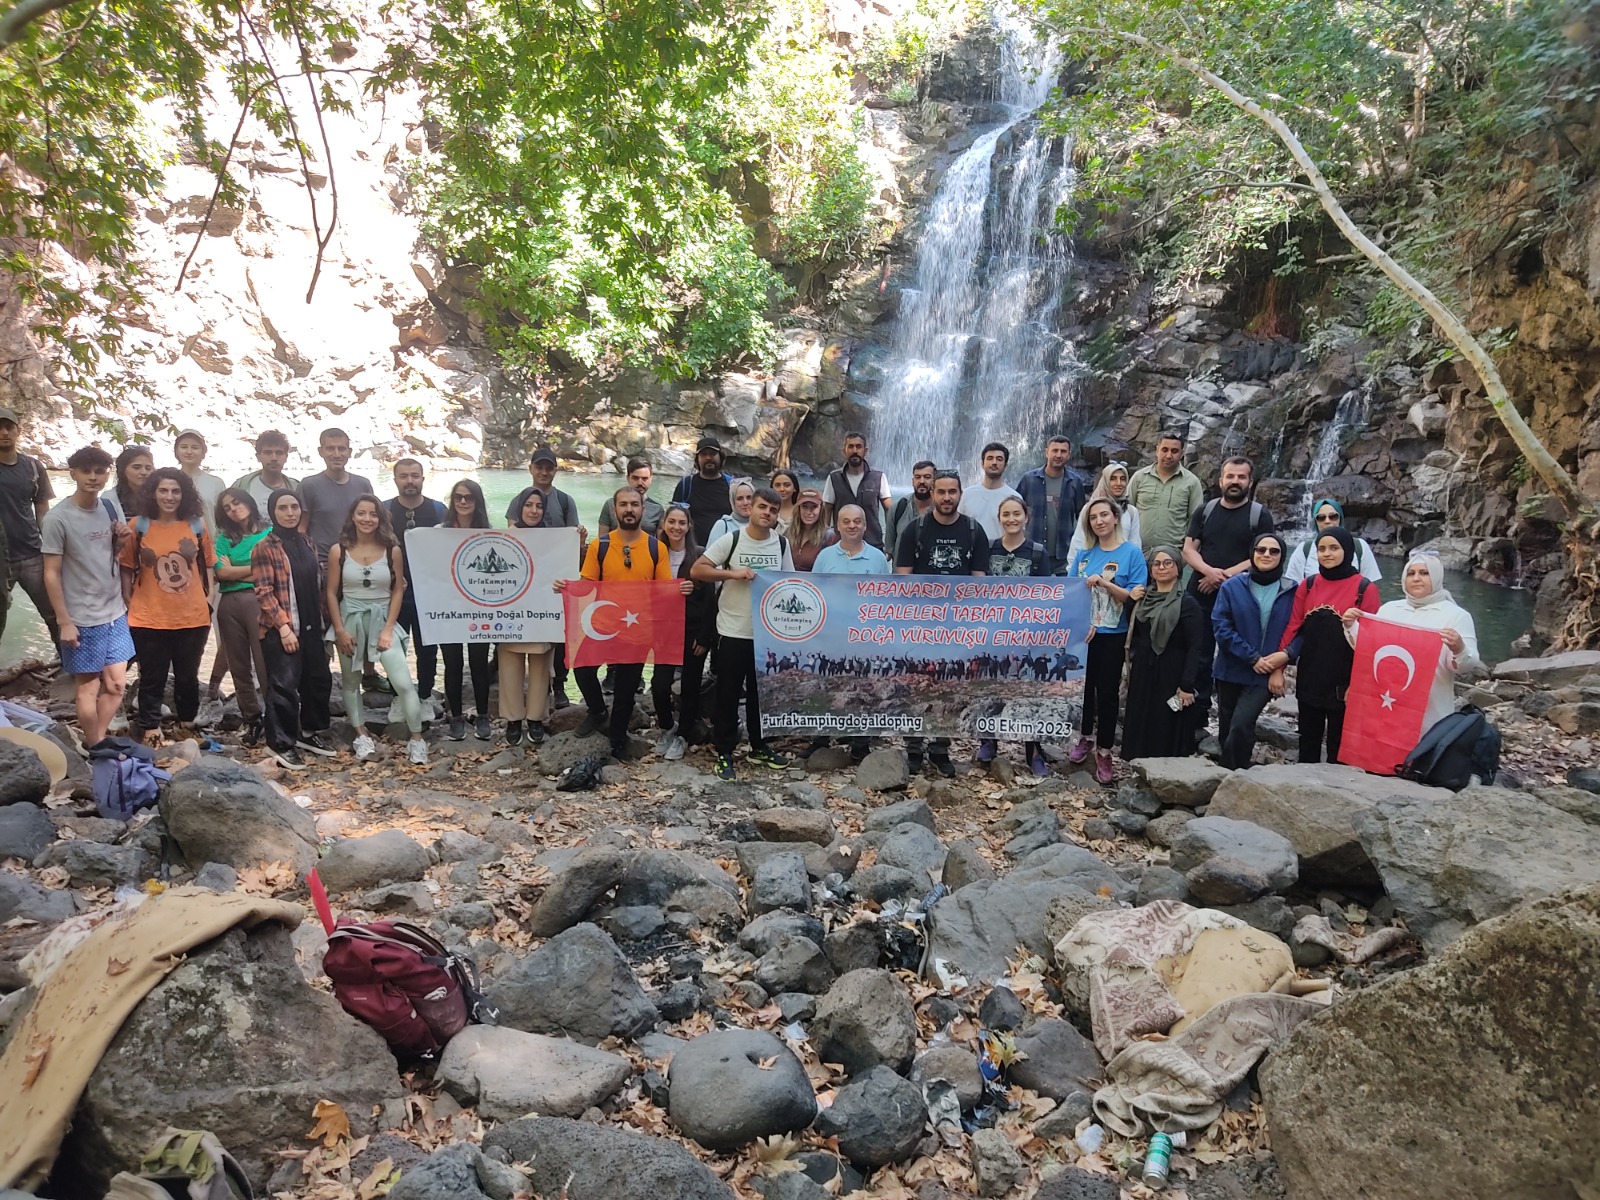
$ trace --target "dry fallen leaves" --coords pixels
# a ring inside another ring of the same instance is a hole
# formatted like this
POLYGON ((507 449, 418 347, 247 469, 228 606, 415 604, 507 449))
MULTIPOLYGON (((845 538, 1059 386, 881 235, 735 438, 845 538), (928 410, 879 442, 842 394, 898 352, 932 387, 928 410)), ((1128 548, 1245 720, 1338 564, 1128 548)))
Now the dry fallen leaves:
POLYGON ((317 1123, 306 1136, 308 1140, 321 1140, 325 1147, 332 1148, 342 1139, 348 1139, 352 1135, 348 1116, 340 1105, 331 1101, 319 1100, 312 1111, 317 1123))
POLYGON ((39 1042, 34 1043, 24 1058, 26 1069, 22 1083, 23 1090, 31 1088, 41 1071, 48 1056, 54 1035, 47 1035, 39 1042))

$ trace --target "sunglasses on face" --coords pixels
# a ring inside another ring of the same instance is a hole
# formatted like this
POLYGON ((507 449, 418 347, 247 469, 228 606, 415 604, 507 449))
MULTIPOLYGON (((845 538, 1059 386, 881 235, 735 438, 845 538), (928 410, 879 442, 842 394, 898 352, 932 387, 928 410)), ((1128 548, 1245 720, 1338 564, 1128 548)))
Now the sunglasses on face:
POLYGON ((1338 514, 1330 512, 1318 514, 1317 519, 1318 523, 1337 523, 1339 520, 1338 514))
POLYGON ((452 496, 452 500, 457 503, 464 502, 473 502, 473 497, 469 494, 459 493, 452 496))
POLYGON ((1254 553, 1260 556, 1275 557, 1281 557, 1282 551, 1277 548, 1262 547, 1257 549, 1254 553))

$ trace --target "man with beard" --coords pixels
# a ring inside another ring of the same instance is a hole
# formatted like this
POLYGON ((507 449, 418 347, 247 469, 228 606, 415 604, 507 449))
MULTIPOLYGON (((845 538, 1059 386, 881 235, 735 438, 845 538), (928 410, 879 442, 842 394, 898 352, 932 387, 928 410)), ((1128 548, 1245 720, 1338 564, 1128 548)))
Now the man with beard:
MULTIPOLYGON (((632 485, 618 489, 611 501, 618 528, 588 544, 579 576, 587 580, 672 580, 673 574, 666 548, 642 530, 643 499, 632 485)), ((596 666, 576 667, 573 672, 589 713, 576 732, 580 738, 604 730, 608 733, 613 755, 620 760, 628 758, 628 728, 645 662, 608 662, 608 674, 614 681, 614 693, 609 713, 596 666)), ((565 590, 565 579, 554 584, 557 591, 565 590)))
POLYGON ((414 458, 402 458, 393 465, 393 477, 398 494, 386 504, 394 532, 402 547, 406 584, 397 621, 410 635, 416 658, 416 683, 418 695, 424 702, 424 718, 431 719, 428 703, 436 680, 438 648, 422 639, 416 605, 412 554, 406 544, 406 534, 410 529, 435 527, 445 518, 446 510, 442 502, 423 496, 425 473, 422 463, 414 458))
POLYGON ((559 463, 551 446, 541 445, 532 453, 528 467, 532 485, 518 492, 506 509, 505 517, 508 522, 515 523, 520 519, 522 508, 531 492, 537 489, 545 498, 544 528, 574 528, 578 530, 580 545, 587 540, 588 532, 579 517, 576 503, 570 494, 554 486, 559 463))
POLYGON ((1221 465, 1220 496, 1205 503, 1191 518, 1183 546, 1183 559, 1194 572, 1188 588, 1201 607, 1203 619, 1199 643, 1202 664, 1194 708, 1197 736, 1203 736, 1212 697, 1212 669, 1215 650, 1212 615, 1219 587, 1229 578, 1250 570, 1251 548, 1257 535, 1275 531, 1272 515, 1259 503, 1249 499, 1253 484, 1253 464, 1248 458, 1230 457, 1221 465))
POLYGON ((911 473, 912 493, 897 500, 891 510, 885 544, 887 554, 892 558, 898 546, 900 536, 907 527, 931 510, 933 481, 937 468, 931 460, 922 460, 914 464, 911 473))
POLYGON ((1183 435, 1175 430, 1165 430, 1158 436, 1155 447, 1155 462, 1132 472, 1125 494, 1125 503, 1138 509, 1141 549, 1148 555, 1158 546, 1178 546, 1186 533, 1191 519, 1204 503, 1204 488, 1197 476, 1182 465, 1185 443, 1183 435))
POLYGON ((884 518, 891 501, 881 472, 870 468, 866 460, 867 444, 863 433, 852 431, 846 434, 843 444, 844 469, 831 473, 824 485, 823 496, 828 524, 835 525, 838 512, 848 505, 859 505, 866 517, 865 542, 881 550, 884 544, 884 518))
POLYGON ((998 514, 1001 503, 1008 498, 1018 497, 1020 493, 1004 483, 1003 477, 1009 462, 1009 450, 1003 443, 991 442, 984 447, 981 453, 982 478, 978 487, 966 489, 961 498, 959 511, 979 524, 990 541, 1000 538, 1004 532, 999 522, 998 514))
POLYGON ((730 486, 733 478, 723 471, 724 454, 719 443, 714 437, 707 436, 700 439, 696 446, 695 473, 683 476, 675 488, 670 502, 687 504, 697 546, 706 546, 714 527, 721 518, 732 513, 730 486))
MULTIPOLYGON (((906 528, 896 549, 895 568, 897 574, 984 576, 989 569, 990 540, 975 520, 958 512, 962 493, 959 476, 953 471, 937 472, 933 481, 931 510, 906 528)), ((949 738, 937 738, 926 744, 922 738, 906 738, 909 769, 913 775, 922 769, 925 750, 936 771, 949 778, 956 773, 949 757, 949 738)))
MULTIPOLYGON (((653 472, 650 462, 643 458, 632 458, 626 464, 626 479, 643 497, 643 515, 642 528, 648 534, 657 535, 661 521, 665 514, 665 507, 657 501, 649 497, 648 493, 653 481, 653 472)), ((602 535, 617 527, 612 504, 608 500, 600 511, 599 530, 602 535)))

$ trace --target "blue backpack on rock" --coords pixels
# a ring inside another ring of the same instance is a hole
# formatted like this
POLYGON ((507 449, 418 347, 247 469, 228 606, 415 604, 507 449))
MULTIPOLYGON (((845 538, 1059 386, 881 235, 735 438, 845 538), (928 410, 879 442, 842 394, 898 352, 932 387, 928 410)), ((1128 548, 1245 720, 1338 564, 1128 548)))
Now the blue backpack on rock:
POLYGON ((108 737, 89 749, 92 789, 99 816, 128 822, 139 810, 157 805, 161 785, 171 779, 170 773, 156 766, 154 752, 142 743, 123 737, 108 737))

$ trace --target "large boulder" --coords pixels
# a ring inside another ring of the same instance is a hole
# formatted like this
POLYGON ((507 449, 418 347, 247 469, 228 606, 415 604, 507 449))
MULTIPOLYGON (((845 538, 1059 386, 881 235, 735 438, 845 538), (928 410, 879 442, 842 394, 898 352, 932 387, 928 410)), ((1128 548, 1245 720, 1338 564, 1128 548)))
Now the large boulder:
POLYGON ((1136 760, 1131 763, 1144 789, 1164 804, 1192 808, 1207 805, 1218 788, 1233 773, 1201 756, 1149 758, 1136 760))
POLYGON ((342 839, 330 846, 319 864, 319 875, 330 892, 343 892, 370 888, 382 883, 419 881, 432 863, 429 850, 400 830, 389 829, 363 837, 342 839))
POLYGON ((530 1032, 565 1035, 593 1045, 610 1036, 631 1037, 652 1029, 659 1016, 615 943, 596 924, 583 923, 564 931, 511 966, 491 982, 487 990, 500 1011, 501 1024, 530 1032))
POLYGON ((1206 815, 1253 822, 1290 840, 1299 856, 1300 879, 1308 884, 1375 890, 1381 883, 1356 831, 1355 816, 1389 796, 1446 800, 1452 795, 1448 791, 1398 779, 1372 775, 1358 769, 1338 764, 1284 764, 1264 765, 1232 773, 1215 791, 1206 815))
POLYGON ((1171 867, 1185 873, 1190 890, 1206 904, 1240 904, 1263 894, 1280 891, 1294 884, 1298 877, 1298 857, 1292 844, 1285 837, 1251 822, 1209 815, 1184 824, 1171 839, 1171 867))
MULTIPOLYGON (((527 1178, 511 1166, 486 1157, 478 1146, 468 1142, 457 1142, 439 1150, 408 1169, 388 1193, 389 1200, 510 1200, 527 1190, 527 1178)), ((365 1154, 376 1156, 375 1148, 369 1147, 365 1154)))
POLYGON ((46 810, 30 803, 16 803, 0 806, 0 860, 15 858, 30 862, 46 849, 56 837, 56 827, 46 810))
POLYGON ((42 924, 52 924, 73 916, 76 911, 71 891, 43 888, 21 874, 7 870, 0 870, 0 924, 18 918, 42 924))
POLYGON ((247 933, 238 929, 195 951, 137 1005, 88 1079, 57 1166, 57 1194, 101 1196, 115 1172, 134 1169, 156 1135, 167 1127, 211 1130, 242 1165, 259 1194, 281 1161, 279 1150, 303 1148, 316 1103, 327 1100, 342 1107, 356 1136, 372 1132, 374 1107, 405 1093, 391 1052, 379 1033, 345 1013, 330 995, 310 988, 299 969, 289 930, 273 923, 247 933))
POLYGON ((686 1148, 670 1140, 570 1119, 541 1117, 507 1122, 487 1133, 483 1143, 486 1154, 502 1154, 513 1162, 529 1164, 535 1194, 548 1197, 566 1196, 566 1200, 631 1200, 643 1196, 655 1200, 734 1200, 735 1194, 686 1148))
POLYGON ((802 1064, 781 1040, 766 1032, 729 1027, 696 1037, 674 1055, 669 1070, 669 1112, 674 1125, 684 1134, 710 1150, 730 1151, 757 1138, 808 1128, 817 1113, 815 1095, 802 1064))
POLYGON ((535 903, 529 922, 529 932, 536 937, 551 937, 584 920, 592 907, 619 884, 632 853, 607 845, 581 849, 560 872, 556 874, 535 903))
POLYGON ((973 882, 938 900, 930 911, 928 970, 937 971, 941 963, 975 981, 996 979, 1008 973, 1007 959, 1015 957, 1019 947, 1048 957, 1053 946, 1046 919, 1053 900, 1067 896, 1083 899, 1101 895, 1116 901, 1131 901, 1138 890, 1091 851, 1071 844, 1048 845, 1028 855, 1010 872, 999 879, 973 882))
POLYGON ((281 794, 254 769, 225 758, 212 757, 177 772, 161 792, 160 811, 173 842, 192 868, 211 861, 239 868, 264 863, 287 862, 300 877, 317 865, 318 837, 312 814, 281 794))
POLYGON ((1520 658, 1503 660, 1493 668, 1493 678, 1514 682, 1529 683, 1546 688, 1554 688, 1577 683, 1586 676, 1600 674, 1600 650, 1578 650, 1537 658, 1520 658))
POLYGON ((480 1116, 501 1120, 518 1118, 532 1112, 557 1116, 578 1116, 615 1093, 633 1072, 627 1058, 566 1039, 549 1037, 506 1027, 471 1025, 454 1036, 445 1048, 434 1077, 458 1102, 476 1105, 480 1116))
POLYGON ((1357 815, 1356 828, 1397 910, 1430 953, 1438 953, 1473 925, 1500 915, 1529 900, 1550 895, 1564 888, 1600 882, 1600 828, 1542 802, 1526 792, 1475 786, 1439 799, 1392 797, 1357 815))
POLYGON ((714 862, 689 852, 651 849, 636 853, 626 866, 617 888, 616 903, 620 906, 656 905, 667 911, 687 912, 706 924, 724 926, 742 923, 739 889, 736 880, 714 862))
POLYGON ((1600 1126, 1600 1090, 1595 1087, 1595 1063, 1600 1060, 1600 886, 1542 899, 1469 931, 1434 962, 1352 995, 1326 1014, 1307 1021, 1268 1057, 1261 1070, 1262 1090, 1280 1173, 1295 1200, 1350 1200, 1355 1197, 1415 1200, 1454 1196, 1499 1200, 1531 1200, 1592 1194, 1600 1188, 1595 1132, 1600 1126))
POLYGON ((901 982, 891 972, 873 967, 846 972, 819 1001, 810 1031, 822 1061, 840 1063, 851 1076, 879 1064, 901 1073, 911 1064, 916 1048, 917 1024, 912 1002, 901 982))
POLYGON ((0 738, 0 806, 22 803, 38 804, 43 802, 51 790, 51 774, 34 749, 0 738))
POLYGON ((920 1143, 928 1115, 920 1088, 883 1066, 874 1066, 837 1090, 833 1103, 818 1115, 815 1128, 825 1136, 836 1138, 840 1151, 856 1166, 868 1170, 907 1159, 920 1143))

